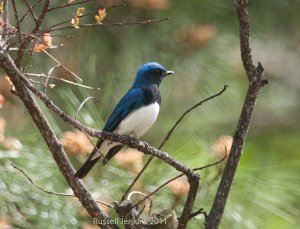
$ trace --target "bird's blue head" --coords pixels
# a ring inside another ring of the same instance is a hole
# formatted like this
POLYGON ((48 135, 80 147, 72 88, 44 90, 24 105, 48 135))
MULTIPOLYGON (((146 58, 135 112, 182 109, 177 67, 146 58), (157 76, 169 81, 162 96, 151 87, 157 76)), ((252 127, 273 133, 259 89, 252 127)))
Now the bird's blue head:
POLYGON ((162 80, 165 76, 170 75, 174 73, 173 71, 168 71, 164 69, 161 65, 155 62, 150 62, 144 64, 139 68, 134 82, 133 87, 145 87, 155 84, 158 86, 159 86, 162 80))

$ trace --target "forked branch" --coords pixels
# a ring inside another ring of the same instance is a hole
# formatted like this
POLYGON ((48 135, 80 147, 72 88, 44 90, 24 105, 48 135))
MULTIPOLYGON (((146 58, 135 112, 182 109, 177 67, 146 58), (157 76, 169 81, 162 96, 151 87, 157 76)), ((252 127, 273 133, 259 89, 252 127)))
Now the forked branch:
POLYGON ((264 79, 263 73, 264 69, 259 62, 256 67, 252 58, 250 36, 250 25, 248 11, 248 0, 237 0, 236 7, 240 28, 240 40, 242 61, 249 81, 249 86, 240 117, 234 134, 232 146, 216 195, 210 213, 206 220, 205 229, 217 229, 221 221, 232 183, 238 166, 243 148, 245 142, 257 97, 260 90, 268 81, 264 79))

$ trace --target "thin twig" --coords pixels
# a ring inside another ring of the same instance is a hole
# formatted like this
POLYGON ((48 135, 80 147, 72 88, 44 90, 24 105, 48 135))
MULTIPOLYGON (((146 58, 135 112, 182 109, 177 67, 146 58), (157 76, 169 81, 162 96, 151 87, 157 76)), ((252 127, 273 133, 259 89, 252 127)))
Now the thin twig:
MULTIPOLYGON (((29 80, 29 81, 35 84, 40 84, 44 86, 45 88, 45 83, 43 82, 37 81, 30 79, 29 80)), ((51 89, 55 87, 55 84, 50 84, 49 86, 51 89)))
POLYGON ((205 219, 206 220, 208 216, 206 212, 202 210, 204 209, 202 208, 201 207, 198 211, 191 213, 190 218, 191 219, 197 216, 198 215, 203 214, 205 219))
MULTIPOLYGON (((169 131, 163 140, 158 148, 159 150, 163 147, 170 137, 176 128, 186 115, 193 110, 204 103, 221 95, 226 90, 228 86, 226 85, 224 85, 223 89, 219 92, 199 102, 192 107, 185 111, 175 123, 169 131)), ((143 168, 142 169, 138 174, 130 185, 127 189, 123 195, 121 200, 124 200, 126 196, 131 189, 143 173, 149 165, 153 159, 153 156, 151 156, 147 161, 143 168)))
POLYGON ((12 166, 19 171, 29 180, 31 184, 40 190, 46 193, 59 196, 75 196, 72 194, 68 194, 64 193, 56 192, 49 191, 42 188, 36 184, 35 183, 22 169, 18 167, 13 163, 11 163, 12 166))
MULTIPOLYGON (((83 80, 68 68, 62 64, 55 58, 44 49, 41 50, 46 54, 53 60, 58 64, 68 73, 70 73, 71 76, 75 76, 74 77, 82 82, 83 80)), ((77 81, 73 78, 75 81, 75 82, 77 81)))
POLYGON ((82 0, 80 1, 75 1, 71 3, 62 4, 57 6, 55 6, 53 7, 48 9, 48 12, 59 9, 66 7, 75 6, 73 5, 88 3, 86 2, 91 2, 92 4, 93 0, 82 0))
MULTIPOLYGON (((150 193, 144 198, 135 204, 132 208, 136 207, 137 206, 148 198, 155 194, 164 187, 168 184, 177 179, 185 175, 185 174, 182 173, 178 175, 177 176, 172 178, 165 182, 157 188, 152 192, 150 193)), ((207 168, 212 167, 218 164, 219 164, 226 159, 227 155, 227 153, 225 153, 224 157, 218 161, 215 162, 201 167, 195 168, 194 167, 193 171, 197 171, 202 170, 207 168)))
POLYGON ((83 106, 84 106, 86 102, 92 99, 96 100, 98 103, 98 101, 95 97, 91 96, 92 97, 87 97, 80 105, 77 110, 75 116, 75 120, 77 120, 79 112, 83 106))
MULTIPOLYGON (((93 27, 112 26, 127 26, 138 25, 142 25, 154 23, 165 21, 170 19, 170 17, 166 17, 168 18, 159 19, 155 19, 142 21, 130 22, 122 22, 108 23, 104 23, 100 24, 98 23, 86 24, 78 25, 79 28, 89 28, 93 27)), ((64 26, 66 27, 52 28, 42 30, 43 34, 45 32, 49 32, 65 30, 70 29, 76 29, 72 26, 64 26)))
MULTIPOLYGON (((32 39, 32 36, 27 36, 21 44, 18 51, 16 55, 15 64, 18 69, 21 69, 22 62, 24 55, 25 51, 27 47, 30 43, 32 39)), ((41 12, 40 17, 39 15, 37 22, 36 20, 35 25, 33 29, 30 34, 35 34, 40 30, 40 26, 41 26, 43 22, 50 4, 50 0, 45 0, 41 12)))
POLYGON ((8 36, 6 35, 2 35, 4 34, 8 33, 7 32, 9 22, 8 19, 9 21, 8 8, 8 0, 5 0, 2 2, 3 4, 4 11, 3 16, 3 20, 4 24, 2 30, 3 34, 1 34, 0 39, 1 37, 5 44, 6 42, 7 44, 8 36))
POLYGON ((60 64, 53 66, 48 72, 46 77, 44 89, 44 93, 46 94, 46 91, 48 86, 48 82, 51 75, 53 71, 57 68, 61 66, 60 64))
MULTIPOLYGON (((26 17, 30 11, 29 8, 21 18, 20 21, 21 24, 23 21, 26 17)), ((38 0, 32 5, 31 9, 33 10, 42 0, 38 0)))
MULTIPOLYGON (((142 195, 143 196, 150 201, 149 211, 149 215, 151 214, 151 210, 153 205, 153 202, 151 198, 149 197, 148 196, 148 195, 138 191, 133 191, 129 193, 127 199, 127 200, 131 201, 131 197, 136 194, 142 195)), ((140 215, 142 212, 141 210, 141 212, 140 215)))
MULTIPOLYGON (((70 19, 63 21, 56 24, 51 25, 51 26, 44 29, 39 32, 40 33, 48 32, 52 30, 54 28, 61 25, 66 24, 70 24, 70 19)), ((80 16, 76 16, 79 18, 83 18, 88 16, 97 14, 98 12, 98 10, 96 10, 82 15, 80 16)), ((106 8, 106 10, 118 7, 125 6, 127 5, 125 4, 117 4, 119 5, 114 5, 110 7, 106 8)))
POLYGON ((15 0, 12 0, 12 2, 14 13, 15 18, 16 22, 16 26, 17 32, 19 36, 18 35, 19 41, 20 43, 21 41, 21 35, 20 30, 21 32, 20 22, 18 12, 16 5, 16 4, 15 0))
POLYGON ((28 10, 32 16, 35 23, 36 22, 37 22, 38 19, 34 12, 32 8, 29 4, 27 0, 24 0, 26 7, 27 5, 28 10))
MULTIPOLYGON (((74 194, 70 194, 57 192, 49 191, 39 186, 31 179, 29 175, 27 175, 27 173, 13 163, 11 163, 12 166, 23 174, 30 182, 33 186, 44 192, 48 194, 60 196, 69 197, 75 197, 75 195, 74 194)), ((109 204, 102 201, 96 200, 96 202, 97 202, 108 207, 113 208, 113 206, 109 204)))
MULTIPOLYGON (((77 83, 61 78, 54 77, 50 76, 49 79, 51 79, 64 82, 65 83, 66 83, 76 86, 92 90, 96 90, 98 91, 102 90, 100 88, 96 88, 81 84, 77 83)), ((46 75, 42 73, 43 74, 29 73, 23 73, 28 76, 41 78, 45 78, 47 77, 46 75)))
POLYGON ((224 85, 223 89, 218 93, 211 96, 199 102, 193 106, 189 109, 184 112, 180 117, 169 131, 164 139, 158 148, 162 148, 169 139, 172 134, 178 125, 183 119, 186 115, 196 108, 200 106, 204 103, 215 98, 216 97, 220 96, 228 87, 227 85, 224 85))

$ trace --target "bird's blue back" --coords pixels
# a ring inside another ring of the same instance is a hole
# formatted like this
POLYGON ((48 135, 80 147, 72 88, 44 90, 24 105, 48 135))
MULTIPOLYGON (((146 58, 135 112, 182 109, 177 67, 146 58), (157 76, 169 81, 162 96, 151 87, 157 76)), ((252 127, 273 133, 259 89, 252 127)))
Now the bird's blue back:
POLYGON ((152 75, 150 75, 154 73, 152 71, 158 70, 165 71, 163 67, 157 63, 152 62, 144 64, 140 67, 138 71, 134 82, 132 86, 129 90, 121 99, 115 108, 104 127, 103 131, 111 132, 115 130, 123 119, 130 113, 135 110, 143 106, 152 102, 156 101, 160 103, 160 96, 158 88, 161 79, 153 79, 152 75), (156 94, 158 96, 152 96, 156 94))

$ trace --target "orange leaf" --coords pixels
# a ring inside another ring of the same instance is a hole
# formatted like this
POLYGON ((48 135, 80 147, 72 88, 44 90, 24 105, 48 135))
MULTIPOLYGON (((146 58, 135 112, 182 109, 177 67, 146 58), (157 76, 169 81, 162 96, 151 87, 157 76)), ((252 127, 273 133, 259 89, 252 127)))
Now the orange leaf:
POLYGON ((48 45, 41 43, 43 44, 35 44, 33 48, 33 52, 42 52, 42 51, 47 49, 50 47, 48 45))
POLYGON ((68 0, 68 4, 70 4, 76 0, 68 0))
POLYGON ((106 9, 105 8, 103 9, 99 9, 98 11, 98 15, 95 16, 95 19, 97 23, 101 24, 105 17, 106 17, 107 13, 106 14, 106 9))

